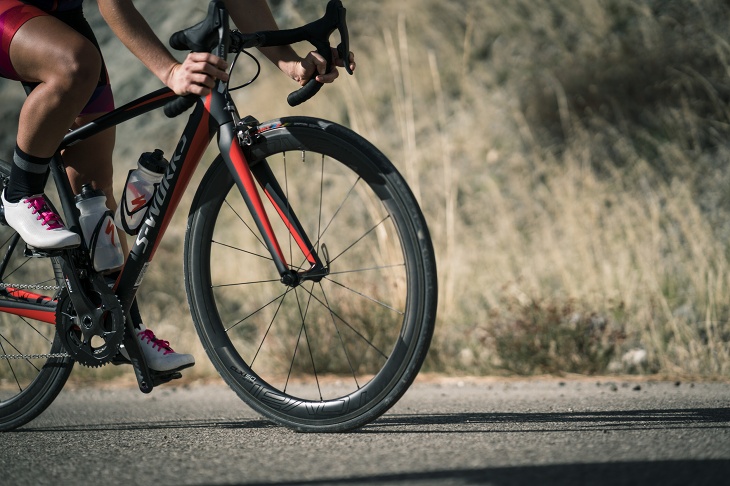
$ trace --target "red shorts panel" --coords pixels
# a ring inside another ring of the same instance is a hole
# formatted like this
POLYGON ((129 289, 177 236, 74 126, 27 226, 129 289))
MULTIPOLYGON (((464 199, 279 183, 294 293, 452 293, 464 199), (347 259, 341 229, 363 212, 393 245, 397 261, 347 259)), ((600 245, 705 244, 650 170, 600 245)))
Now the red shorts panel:
MULTIPOLYGON (((0 0, 0 77, 14 80, 23 81, 13 67, 9 55, 10 44, 15 34, 25 22, 35 17, 46 15, 55 16, 66 23, 93 42, 98 48, 98 44, 80 9, 72 11, 47 12, 37 7, 26 4, 19 0, 0 0)), ((110 112, 114 107, 114 100, 105 64, 102 68, 97 87, 81 114, 94 114, 110 112)), ((36 84, 23 82, 28 90, 32 89, 36 84)))
POLYGON ((21 80, 19 76, 14 69, 10 60, 9 52, 10 44, 15 34, 22 25, 30 19, 48 14, 36 7, 24 3, 18 0, 0 0, 0 76, 8 79, 17 80, 21 80))

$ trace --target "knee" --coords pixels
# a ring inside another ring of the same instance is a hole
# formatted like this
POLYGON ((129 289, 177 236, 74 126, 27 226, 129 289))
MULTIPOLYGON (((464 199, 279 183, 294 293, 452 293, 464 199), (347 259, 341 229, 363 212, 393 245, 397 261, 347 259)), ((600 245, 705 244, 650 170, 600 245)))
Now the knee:
POLYGON ((53 85, 57 93, 72 97, 76 95, 86 102, 97 85, 101 68, 101 56, 93 44, 85 39, 70 46, 58 60, 49 81, 53 85))

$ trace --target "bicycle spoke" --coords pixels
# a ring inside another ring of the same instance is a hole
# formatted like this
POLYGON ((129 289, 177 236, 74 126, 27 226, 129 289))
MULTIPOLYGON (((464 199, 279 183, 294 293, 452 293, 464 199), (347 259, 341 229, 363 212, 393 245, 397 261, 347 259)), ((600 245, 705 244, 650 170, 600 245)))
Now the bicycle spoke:
POLYGON ((228 244, 223 243, 219 241, 214 240, 210 242, 212 243, 227 248, 244 253, 269 261, 273 261, 270 255, 264 255, 233 246, 228 244))
POLYGON ((242 286, 258 284, 267 283, 276 283, 280 282, 280 279, 273 279, 269 280, 263 280, 243 282, 232 283, 224 284, 219 284, 213 285, 210 287, 214 289, 218 288, 242 286))
POLYGON ((323 230, 318 235, 317 241, 315 242, 315 246, 319 246, 319 243, 322 239, 337 216, 343 208, 345 204, 349 199, 356 186, 361 179, 362 178, 358 177, 347 192, 347 193, 342 199, 329 221, 325 226, 323 230))
POLYGON ((380 270, 386 270, 396 268, 405 268, 405 263, 398 263, 400 264, 383 265, 372 267, 356 269, 344 270, 333 272, 331 271, 328 276, 348 274, 354 273, 365 272, 380 270))
POLYGON ((256 352, 252 360, 251 359, 250 367, 254 368, 253 367, 256 360, 265 342, 267 337, 273 326, 275 320, 285 300, 287 295, 291 289, 287 289, 286 293, 282 295, 276 310, 274 314, 270 320, 265 333, 260 342, 256 352))
POLYGON ((253 230, 246 222, 241 216, 238 211, 235 210, 230 203, 226 199, 225 203, 236 216, 240 222, 244 224, 252 235, 258 240, 262 247, 266 248, 265 244, 259 237, 258 232, 253 230))
POLYGON ((343 250, 340 253, 330 260, 330 263, 334 262, 341 256, 351 249, 356 245, 390 218, 390 216, 387 216, 377 223, 356 240, 353 242, 343 250))
POLYGON ((299 331, 290 363, 289 369, 283 390, 286 393, 288 386, 294 366, 296 357, 299 347, 299 343, 301 342, 301 338, 305 330, 304 323, 304 318, 302 314, 302 307, 299 298, 298 292, 294 292, 298 310, 300 315, 301 324, 299 327, 299 331))
MULTIPOLYGON (((309 295, 307 302, 306 309, 302 318, 302 326, 309 355, 313 373, 315 378, 320 399, 322 401, 322 393, 313 353, 312 348, 312 342, 308 332, 307 333, 306 319, 307 313, 313 295, 311 291, 304 289, 309 295)), ((314 287, 314 283, 312 283, 312 288, 314 287)))
MULTIPOLYGON (((6 359, 7 363, 13 377, 18 387, 18 391, 22 394, 23 389, 20 383, 20 381, 9 359, 6 359)), ((7 355, 5 348, 5 347, 0 340, 0 351, 2 351, 3 355, 7 355)), ((7 339, 0 335, 0 337, 1 337, 7 341, 7 339)), ((12 344, 8 342, 8 345, 9 343, 12 347, 12 344)))
POLYGON ((331 310, 330 304, 327 298, 325 290, 320 281, 319 283, 319 287, 325 302, 325 307, 328 311, 332 324, 335 329, 337 336, 343 350, 354 381, 357 389, 360 389, 360 385, 357 378, 350 356, 344 341, 344 338, 341 333, 334 314, 331 310))
POLYGON ((315 295, 311 294, 313 298, 325 308, 334 316, 336 317, 373 349, 377 352, 384 358, 388 359, 388 356, 381 350, 370 340, 361 333, 344 318, 332 309, 327 303, 322 301, 318 299, 315 295))
MULTIPOLYGON (((27 264, 32 260, 30 258, 26 258, 22 263, 18 264, 18 266, 13 269, 10 273, 6 274, 3 278, 3 280, 6 280, 14 274, 16 273, 27 264)), ((45 281, 48 281, 55 280, 52 278, 47 280, 45 281)))
POLYGON ((347 286, 333 279, 327 278, 327 281, 331 282, 336 285, 346 290, 364 298, 382 307, 390 310, 402 316, 404 312, 397 309, 388 304, 365 294, 347 286))
MULTIPOLYGON (((18 348, 3 335, 0 334, 0 338, 3 340, 11 347, 15 354, 24 355, 19 348, 18 348)), ((23 361, 25 361, 33 367, 37 372, 41 370, 37 367, 36 367, 34 363, 27 358, 24 358, 23 361)), ((6 354, 5 349, 0 339, 0 346, 2 346, 3 355, 7 356, 7 352, 6 354)), ((10 359, 7 359, 8 363, 10 363, 10 359)), ((12 365, 11 368, 12 370, 12 365)))
POLYGON ((284 293, 276 297, 265 304, 244 317, 228 328, 224 329, 225 332, 228 332, 232 329, 244 322, 252 316, 256 314, 270 305, 277 300, 282 298, 288 293, 289 289, 287 289, 284 293))

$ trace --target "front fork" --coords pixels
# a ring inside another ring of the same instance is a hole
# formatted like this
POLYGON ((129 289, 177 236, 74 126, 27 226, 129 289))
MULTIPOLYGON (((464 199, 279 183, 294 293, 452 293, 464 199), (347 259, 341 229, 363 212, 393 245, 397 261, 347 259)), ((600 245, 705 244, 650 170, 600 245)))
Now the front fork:
POLYGON ((253 166, 249 162, 241 145, 254 144, 259 136, 257 132, 258 123, 250 117, 238 124, 235 130, 222 128, 219 143, 222 156, 238 188, 273 259, 282 282, 287 286, 294 287, 307 280, 318 281, 329 274, 329 263, 326 248, 322 245, 321 252, 324 257, 324 263, 288 201, 285 191, 281 187, 266 160, 257 161, 253 166), (290 236, 296 243, 308 265, 307 269, 298 270, 296 266, 289 265, 284 256, 276 234, 273 229, 257 187, 258 183, 288 230, 290 236))

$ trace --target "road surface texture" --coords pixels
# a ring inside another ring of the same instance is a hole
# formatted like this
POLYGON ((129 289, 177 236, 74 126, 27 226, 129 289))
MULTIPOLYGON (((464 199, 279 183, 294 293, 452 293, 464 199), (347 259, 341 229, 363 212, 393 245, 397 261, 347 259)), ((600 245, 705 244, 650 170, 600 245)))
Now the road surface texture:
POLYGON ((626 381, 615 379, 546 379, 523 380, 469 379, 420 379, 394 408, 375 423, 349 434, 303 434, 284 429, 258 417, 221 383, 164 385, 146 397, 131 387, 67 389, 41 417, 17 431, 0 435, 0 485, 96 485, 255 484, 278 485, 381 485, 402 484, 425 485, 585 485, 659 484, 663 485, 730 484, 730 384, 712 383, 626 381))

